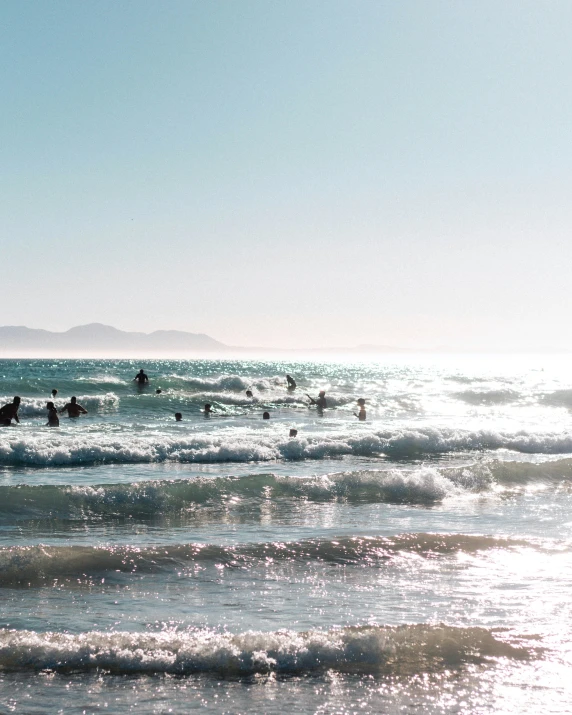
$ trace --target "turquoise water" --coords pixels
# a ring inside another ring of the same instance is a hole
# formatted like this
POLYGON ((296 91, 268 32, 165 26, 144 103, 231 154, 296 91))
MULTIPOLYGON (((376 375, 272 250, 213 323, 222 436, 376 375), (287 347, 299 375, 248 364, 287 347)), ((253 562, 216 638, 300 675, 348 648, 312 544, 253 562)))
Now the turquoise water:
POLYGON ((570 666, 572 544, 572 375, 564 358, 524 357, 391 358, 378 362, 147 361, 55 360, 0 360, 2 404, 21 395, 20 424, 0 429, 0 705, 6 712, 280 712, 285 708, 307 713, 370 712, 568 712, 572 694, 566 675, 570 666), (89 414, 49 429, 45 405, 55 387, 59 408, 74 394, 89 414), (329 407, 321 414, 307 402, 325 389, 329 407), (141 366, 151 378, 142 391, 131 381, 141 366), (356 398, 366 397, 367 422, 356 420, 356 398), (286 391, 285 373, 294 375, 299 388, 286 391), (215 414, 206 420, 201 409, 208 401, 215 414))

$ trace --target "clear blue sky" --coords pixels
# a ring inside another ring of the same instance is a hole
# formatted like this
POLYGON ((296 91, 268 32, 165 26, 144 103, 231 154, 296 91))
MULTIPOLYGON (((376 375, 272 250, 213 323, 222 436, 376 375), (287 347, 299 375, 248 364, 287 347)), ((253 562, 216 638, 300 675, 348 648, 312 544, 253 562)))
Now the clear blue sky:
POLYGON ((3 0, 0 16, 0 230, 3 297, 0 325, 20 324, 58 330, 95 320, 130 330, 178 329, 205 333, 230 344, 293 347, 315 347, 372 343, 418 347, 503 348, 571 347, 572 169, 572 3, 565 1, 312 0, 122 1, 3 0))

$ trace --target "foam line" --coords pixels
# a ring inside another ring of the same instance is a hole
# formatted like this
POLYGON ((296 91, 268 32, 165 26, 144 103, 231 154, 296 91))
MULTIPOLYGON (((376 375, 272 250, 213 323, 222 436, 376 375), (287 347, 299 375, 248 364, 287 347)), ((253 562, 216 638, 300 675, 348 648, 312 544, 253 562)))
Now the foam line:
POLYGON ((0 670, 8 671, 39 670, 70 671, 104 671, 118 674, 141 673, 167 673, 174 674, 211 673, 226 676, 247 676, 259 673, 303 674, 329 670, 350 673, 414 673, 458 667, 466 663, 482 663, 499 658, 528 659, 532 654, 532 649, 502 641, 494 631, 476 627, 460 628, 442 625, 407 625, 398 627, 367 626, 343 628, 327 631, 316 630, 299 633, 287 630, 270 633, 252 631, 236 634, 200 630, 147 633, 120 632, 110 633, 95 631, 75 635, 64 633, 0 629, 0 670))

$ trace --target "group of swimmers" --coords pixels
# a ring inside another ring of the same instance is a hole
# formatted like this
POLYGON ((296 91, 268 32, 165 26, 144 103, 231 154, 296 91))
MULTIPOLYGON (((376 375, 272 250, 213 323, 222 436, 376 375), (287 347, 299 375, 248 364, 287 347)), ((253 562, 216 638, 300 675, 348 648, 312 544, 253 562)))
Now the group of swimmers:
MULTIPOLYGON (((311 405, 315 405, 318 409, 318 413, 323 414, 323 410, 327 408, 326 392, 322 390, 315 399, 306 393, 311 405)), ((361 421, 365 421, 367 416, 365 406, 365 399, 360 397, 357 401, 359 409, 359 413, 352 413, 361 421)), ((297 386, 295 380, 288 374, 286 374, 287 388, 289 392, 294 391, 297 386)), ((203 413, 206 418, 211 417, 214 413, 210 403, 205 403, 203 413)), ((251 389, 247 389, 245 393, 247 398, 253 398, 253 393, 251 389)), ((263 419, 270 419, 270 413, 266 411, 263 414, 263 419)), ((177 421, 181 421, 182 417, 181 413, 176 413, 175 417, 177 421)))
MULTIPOLYGON (((72 396, 70 402, 66 404, 58 411, 55 406, 53 401, 47 402, 46 406, 48 413, 48 419, 47 426, 54 427, 59 426, 59 414, 66 412, 70 418, 76 418, 83 414, 87 414, 87 410, 77 402, 77 398, 72 396)), ((0 408, 0 426, 10 426, 13 420, 19 424, 18 410, 22 401, 19 396, 15 396, 12 402, 7 404, 0 408)), ((58 392, 55 388, 51 394, 54 399, 58 392)))
MULTIPOLYGON (((53 401, 47 402, 46 406, 48 413, 48 421, 46 426, 55 427, 59 426, 59 414, 67 413, 70 418, 76 418, 83 414, 87 414, 87 410, 77 402, 77 398, 72 396, 70 402, 66 404, 58 411, 53 401)), ((19 424, 18 410, 21 402, 20 396, 15 396, 12 402, 7 404, 0 408, 0 426, 10 426, 13 420, 19 424)), ((321 414, 327 407, 326 393, 322 389, 316 399, 307 394, 306 395, 310 401, 310 405, 315 405, 321 414)), ((365 399, 360 397, 357 401, 359 412, 353 414, 361 421, 366 421, 365 399)), ((150 381, 142 368, 133 380, 141 387, 145 387, 150 381)), ((290 375, 286 374, 287 387, 288 391, 294 391, 297 386, 295 380, 290 375)), ((205 403, 203 415, 208 418, 214 414, 211 404, 205 403)), ((176 412, 175 418, 178 422, 183 420, 182 413, 176 412)), ((266 410, 263 414, 264 421, 270 419, 270 413, 266 410)), ((56 398, 58 390, 54 388, 51 392, 52 400, 56 398)), ((246 393, 247 398, 253 398, 253 392, 249 388, 246 393)), ((290 429, 290 436, 297 436, 297 430, 290 429)), ((161 390, 157 388, 156 393, 160 394, 161 390)))

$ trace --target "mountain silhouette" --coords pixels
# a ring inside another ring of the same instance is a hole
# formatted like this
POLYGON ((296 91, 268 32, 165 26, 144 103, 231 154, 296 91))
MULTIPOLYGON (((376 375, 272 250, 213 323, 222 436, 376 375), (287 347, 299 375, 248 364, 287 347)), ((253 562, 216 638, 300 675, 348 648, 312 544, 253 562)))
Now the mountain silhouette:
POLYGON ((24 326, 10 326, 0 327, 0 357, 80 356, 101 357, 115 357, 164 356, 191 357, 196 354, 215 353, 227 351, 229 347, 205 334, 197 334, 172 330, 160 330, 149 333, 123 331, 98 322, 74 327, 64 332, 54 332, 38 329, 31 329, 24 326))

